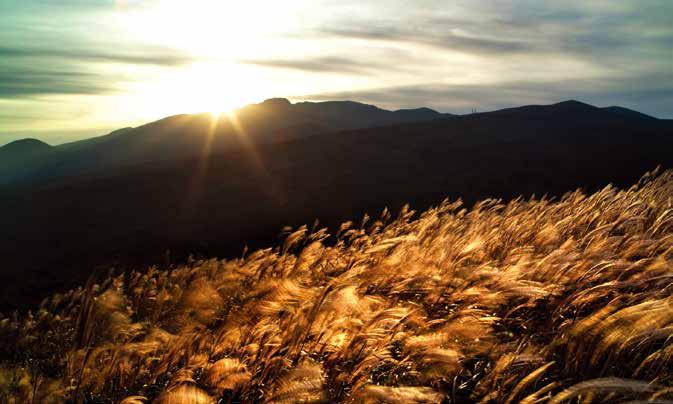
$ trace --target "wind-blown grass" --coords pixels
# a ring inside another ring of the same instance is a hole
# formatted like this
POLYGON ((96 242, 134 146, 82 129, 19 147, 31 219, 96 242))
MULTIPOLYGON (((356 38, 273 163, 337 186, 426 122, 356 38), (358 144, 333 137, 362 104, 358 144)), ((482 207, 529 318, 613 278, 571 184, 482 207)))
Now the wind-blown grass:
POLYGON ((386 210, 377 218, 365 217, 361 224, 345 223, 328 243, 326 230, 302 228, 290 234, 280 247, 258 251, 238 259, 201 261, 168 271, 152 269, 119 275, 45 300, 35 312, 0 320, 0 402, 48 402, 75 401, 141 403, 282 402, 336 402, 391 403, 452 402, 543 403, 651 400, 659 402, 673 399, 673 172, 645 176, 638 185, 624 191, 608 187, 588 197, 577 190, 554 202, 545 198, 506 202, 486 200, 469 210, 448 201, 417 216, 406 208, 394 219, 386 210))

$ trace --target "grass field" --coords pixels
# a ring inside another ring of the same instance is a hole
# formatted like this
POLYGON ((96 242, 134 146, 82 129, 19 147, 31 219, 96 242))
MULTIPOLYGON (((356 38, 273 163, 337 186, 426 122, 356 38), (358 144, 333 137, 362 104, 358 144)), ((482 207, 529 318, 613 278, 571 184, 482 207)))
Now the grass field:
POLYGON ((608 187, 592 195, 572 191, 559 200, 520 199, 505 203, 488 199, 467 210, 451 200, 418 215, 407 209, 394 216, 387 212, 345 225, 332 237, 324 230, 305 228, 289 230, 283 244, 275 248, 246 253, 240 259, 200 261, 168 271, 149 270, 118 275, 45 300, 39 308, 25 315, 14 315, 0 320, 0 402, 103 402, 144 403, 279 402, 359 402, 368 403, 479 402, 510 403, 673 401, 673 172, 649 174, 627 191, 608 187))

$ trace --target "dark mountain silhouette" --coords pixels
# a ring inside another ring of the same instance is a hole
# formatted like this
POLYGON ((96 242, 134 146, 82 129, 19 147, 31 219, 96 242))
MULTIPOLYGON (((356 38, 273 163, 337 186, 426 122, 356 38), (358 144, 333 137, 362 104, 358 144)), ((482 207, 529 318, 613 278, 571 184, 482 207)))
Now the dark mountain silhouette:
POLYGON ((37 151, 42 151, 50 148, 51 146, 39 140, 35 139, 28 138, 11 142, 1 147, 0 146, 0 151, 3 155, 7 154, 12 153, 16 155, 24 154, 33 153, 37 151))
POLYGON ((87 172, 105 170, 142 163, 160 161, 197 156, 206 152, 213 153, 261 144, 282 142, 327 132, 429 120, 440 118, 442 114, 426 108, 413 110, 388 111, 369 105, 347 101, 322 102, 318 103, 306 102, 292 104, 286 99, 276 98, 242 108, 236 112, 235 116, 224 114, 215 117, 211 114, 183 115, 173 116, 135 128, 127 128, 115 131, 107 135, 55 147, 38 159, 21 159, 22 165, 14 164, 4 170, 0 167, 0 184, 23 183, 35 183, 87 172))
POLYGON ((51 146, 39 140, 28 138, 15 141, 12 142, 0 147, 0 173, 4 170, 11 170, 17 167, 17 165, 29 162, 33 159, 40 157, 46 154, 51 150, 51 146))
MULTIPOLYGON (((406 202, 419 210, 446 198, 463 198, 467 205, 486 197, 506 198, 547 194, 554 197, 579 187, 592 191, 607 184, 628 185, 656 166, 673 167, 673 125, 668 121, 623 114, 574 101, 545 106, 527 106, 477 114, 335 132, 323 132, 283 141, 240 144, 186 158, 171 156, 161 141, 181 139, 182 129, 208 118, 199 116, 173 117, 114 135, 102 142, 112 150, 137 147, 167 157, 130 165, 98 166, 98 170, 24 187, 0 187, 0 210, 3 214, 0 229, 2 265, 0 276, 0 306, 28 305, 50 292, 83 283, 95 268, 140 268, 147 264, 179 263, 191 254, 210 256, 238 256, 245 244, 255 247, 270 245, 284 225, 312 224, 319 217, 321 225, 333 227, 347 219, 359 220, 366 211, 373 214, 387 207, 396 212, 406 202)), ((319 108, 314 104, 293 104, 276 99, 240 114, 243 121, 259 117, 259 127, 272 128, 254 133, 252 138, 277 135, 278 128, 307 124, 297 119, 274 123, 270 117, 285 116, 278 111, 319 108)), ((376 108, 353 103, 337 103, 338 108, 367 108, 374 114, 387 115, 376 108)), ((320 129, 340 119, 321 110, 320 129)), ((95 158, 106 159, 103 148, 95 147, 95 158)), ((344 116, 345 126, 352 117, 344 116)))

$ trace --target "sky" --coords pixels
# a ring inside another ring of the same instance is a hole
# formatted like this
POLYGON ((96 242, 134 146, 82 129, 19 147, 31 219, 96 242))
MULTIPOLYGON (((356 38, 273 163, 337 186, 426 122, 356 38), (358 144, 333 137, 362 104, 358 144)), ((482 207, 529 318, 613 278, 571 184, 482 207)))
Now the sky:
POLYGON ((134 126, 174 114, 227 110, 273 97, 315 101, 349 99, 392 109, 427 106, 443 112, 466 113, 474 109, 484 111, 527 104, 544 104, 573 98, 599 106, 620 105, 663 118, 673 118, 673 0, 492 0, 417 0, 285 0, 281 1, 187 0, 0 0, 0 144, 24 137, 38 137, 51 145, 103 134, 117 128, 134 126))

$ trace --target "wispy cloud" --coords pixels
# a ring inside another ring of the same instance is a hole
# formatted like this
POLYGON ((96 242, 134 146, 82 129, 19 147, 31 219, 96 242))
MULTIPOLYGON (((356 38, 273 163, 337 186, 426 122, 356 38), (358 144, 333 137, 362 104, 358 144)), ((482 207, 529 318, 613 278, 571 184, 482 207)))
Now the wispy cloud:
POLYGON ((370 59, 364 61, 360 58, 340 57, 303 57, 296 59, 272 59, 242 60, 240 63, 272 68, 296 70, 314 73, 356 74, 370 74, 381 71, 404 70, 399 66, 392 66, 386 61, 378 61, 370 59))
MULTIPOLYGON (((18 1, 0 2, 0 36, 4 38, 0 43, 0 99, 9 100, 34 99, 38 96, 57 95, 103 95, 122 91, 120 83, 129 81, 130 77, 123 73, 131 68, 160 69, 175 69, 184 67, 194 62, 194 58, 165 45, 149 44, 119 32, 114 23, 115 2, 100 0, 34 0, 18 1)), ((129 8, 138 9, 150 2, 131 1, 123 3, 129 8)))
POLYGON ((111 47, 102 43, 98 46, 88 43, 82 43, 80 48, 0 46, 0 99, 10 99, 55 94, 79 94, 83 95, 104 94, 120 91, 119 82, 129 78, 118 72, 104 71, 96 67, 114 65, 143 66, 150 68, 179 68, 193 63, 195 59, 180 53, 157 47, 140 46, 130 49, 105 49, 111 47))
POLYGON ((397 27, 392 23, 374 27, 365 24, 348 28, 322 28, 318 34, 330 37, 336 37, 380 41, 403 42, 413 43, 433 46, 447 50, 452 50, 470 53, 483 54, 491 54, 529 52, 535 50, 535 45, 524 41, 493 38, 469 34, 456 27, 446 27, 440 22, 435 21, 435 24, 430 24, 414 29, 402 29, 397 27))
POLYGON ((14 47, 0 46, 0 58, 29 58, 50 59, 59 59, 71 62, 92 62, 113 63, 167 66, 179 66, 191 63, 194 59, 185 55, 176 52, 164 49, 147 47, 138 47, 140 48, 112 51, 107 51, 103 49, 110 46, 105 44, 100 44, 99 46, 89 45, 89 49, 63 48, 14 47))
POLYGON ((394 15, 384 14, 382 18, 371 20, 352 18, 331 22, 318 27, 313 33, 319 37, 359 39, 369 41, 384 41, 400 43, 412 43, 433 46, 439 49, 493 57, 522 54, 566 54, 568 58, 583 57, 597 63, 619 59, 624 61, 633 56, 665 56, 673 44, 673 26, 669 18, 673 13, 673 2, 657 0, 646 2, 624 1, 616 2, 588 2, 570 1, 561 3, 541 0, 535 1, 520 0, 496 2, 454 2, 452 7, 432 1, 425 5, 425 12, 405 13, 403 9, 394 9, 394 15))
POLYGON ((4 67, 0 68, 0 98, 8 99, 15 98, 22 98, 39 95, 58 94, 101 94, 113 92, 117 89, 115 84, 106 79, 103 75, 74 70, 62 70, 58 68, 20 67, 12 68, 4 67))
POLYGON ((107 94, 118 90, 118 81, 122 78, 117 74, 106 74, 100 70, 92 67, 91 63, 158 64, 164 64, 171 66, 176 63, 174 59, 166 60, 152 56, 138 56, 90 51, 74 50, 0 47, 0 99, 18 99, 42 95, 64 94, 68 95, 79 94, 84 95, 107 94))

